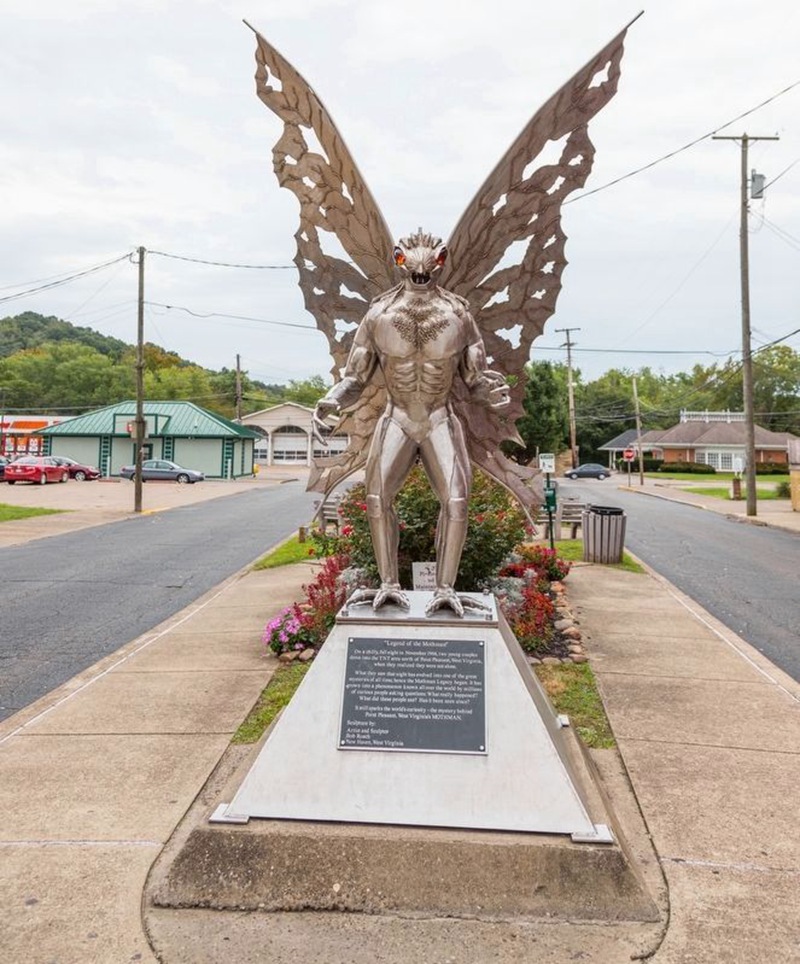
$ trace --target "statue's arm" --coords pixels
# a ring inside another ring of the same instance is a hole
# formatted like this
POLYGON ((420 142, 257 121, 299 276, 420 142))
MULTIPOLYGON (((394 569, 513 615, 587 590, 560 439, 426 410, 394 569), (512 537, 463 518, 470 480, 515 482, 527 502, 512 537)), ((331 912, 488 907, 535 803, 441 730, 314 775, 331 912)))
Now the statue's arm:
POLYGON ((369 315, 367 315, 359 326, 354 339, 342 379, 334 385, 316 405, 313 417, 315 438, 327 445, 327 440, 322 436, 321 428, 328 428, 324 418, 332 414, 336 414, 352 406, 357 402, 375 370, 377 363, 377 356, 369 331, 369 315))
POLYGON ((461 375, 471 394, 475 400, 491 408, 499 408, 510 404, 510 390, 504 375, 488 368, 484 343, 476 324, 471 314, 465 310, 463 319, 467 330, 467 346, 462 355, 460 367, 461 375))

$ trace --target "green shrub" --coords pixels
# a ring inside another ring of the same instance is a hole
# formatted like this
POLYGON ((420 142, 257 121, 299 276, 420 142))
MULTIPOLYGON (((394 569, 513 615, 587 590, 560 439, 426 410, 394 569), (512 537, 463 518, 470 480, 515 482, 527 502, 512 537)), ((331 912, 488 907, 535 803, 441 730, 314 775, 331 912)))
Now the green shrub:
POLYGON ((786 499, 791 498, 791 486, 789 480, 783 480, 776 485, 775 493, 777 498, 786 499))
MULTIPOLYGON (((527 519, 522 509, 509 493, 483 473, 476 470, 469 505, 469 525, 456 586, 459 590, 468 591, 480 588, 495 574, 514 547, 525 539, 528 527, 527 519)), ((412 563, 435 560, 435 535, 440 506, 421 467, 413 469, 395 501, 400 530, 398 558, 401 585, 409 589, 412 584, 412 563)), ((351 566, 363 571, 367 579, 377 584, 379 578, 373 551, 366 508, 365 486, 357 483, 340 502, 339 512, 342 521, 339 537, 314 530, 312 537, 320 554, 346 556, 351 566)))
MULTIPOLYGON (((664 463, 663 459, 644 456, 643 461, 643 472, 655 472, 660 471, 661 467, 664 463)), ((616 463, 617 470, 621 472, 626 472, 628 464, 625 460, 620 458, 616 463)), ((639 462, 638 456, 630 463, 632 471, 638 471, 639 462)))
POLYGON ((716 470, 712 467, 703 463, 689 462, 663 462, 658 471, 666 473, 676 472, 677 473, 700 474, 715 474, 716 470))
POLYGON ((785 475, 788 470, 787 464, 775 462, 765 462, 761 463, 756 463, 755 471, 757 475, 785 475))

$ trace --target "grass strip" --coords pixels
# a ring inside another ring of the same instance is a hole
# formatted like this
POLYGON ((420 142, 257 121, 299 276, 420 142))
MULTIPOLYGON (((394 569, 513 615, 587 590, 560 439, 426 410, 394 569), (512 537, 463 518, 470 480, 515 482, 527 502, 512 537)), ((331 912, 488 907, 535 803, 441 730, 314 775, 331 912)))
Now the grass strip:
MULTIPOLYGON (((559 540, 555 542, 556 551, 558 556, 567 561, 574 562, 583 560, 583 542, 579 539, 574 540, 559 540)), ((623 550, 623 558, 621 563, 617 564, 612 564, 614 568, 636 573, 646 573, 644 567, 634 560, 627 552, 623 550)))
POLYGON ((303 562, 308 562, 311 557, 310 553, 313 543, 308 539, 301 543, 298 536, 296 534, 255 562, 252 570, 263 570, 303 562))
POLYGON ((615 742, 596 684, 592 670, 586 662, 582 664, 536 665, 535 671, 557 712, 568 716, 571 724, 578 732, 586 745, 593 749, 605 749, 615 747, 615 742))
POLYGON ((232 738, 233 744, 251 744, 257 742, 276 716, 289 702, 311 664, 294 662, 286 665, 279 665, 250 714, 240 726, 232 738))
MULTIPOLYGON (((645 473, 645 477, 653 481, 666 480, 674 480, 696 482, 718 482, 729 481, 735 478, 735 473, 731 472, 699 473, 676 472, 659 472, 645 473)), ((765 474, 761 476, 762 480, 776 483, 789 479, 788 473, 784 474, 765 474)))
MULTIPOLYGON (((733 501, 731 497, 731 491, 729 488, 715 487, 685 487, 681 486, 681 491, 693 494, 703 495, 729 501, 733 501)), ((756 487, 757 499, 761 501, 781 498, 774 488, 768 488, 756 487)), ((743 501, 746 493, 746 487, 742 485, 742 499, 736 501, 743 501)))
POLYGON ((0 522, 17 520, 39 516, 64 513, 65 510, 42 508, 30 508, 0 503, 0 522))

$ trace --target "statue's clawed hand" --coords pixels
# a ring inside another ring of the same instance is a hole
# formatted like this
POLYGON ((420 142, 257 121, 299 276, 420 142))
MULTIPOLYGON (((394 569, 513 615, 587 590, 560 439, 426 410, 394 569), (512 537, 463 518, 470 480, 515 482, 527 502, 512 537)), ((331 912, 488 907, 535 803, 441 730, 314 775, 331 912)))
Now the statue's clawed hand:
POLYGON ((339 406, 337 402, 323 398, 317 402, 312 417, 312 433, 313 439, 320 443, 326 449, 329 445, 330 426, 325 420, 330 414, 338 414, 339 410, 339 406))
POLYGON ((507 383, 504 374, 491 370, 487 370, 482 373, 482 379, 473 391, 473 396, 491 408, 496 409, 504 407, 510 404, 510 387, 507 383))

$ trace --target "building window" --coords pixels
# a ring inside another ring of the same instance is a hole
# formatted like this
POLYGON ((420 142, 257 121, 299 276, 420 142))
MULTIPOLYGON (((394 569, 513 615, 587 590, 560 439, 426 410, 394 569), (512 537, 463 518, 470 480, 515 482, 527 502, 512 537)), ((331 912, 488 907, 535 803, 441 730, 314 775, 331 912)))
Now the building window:
POLYGON ((733 471, 734 461, 736 454, 732 451, 698 451, 696 454, 696 462, 708 465, 718 471, 733 471))

